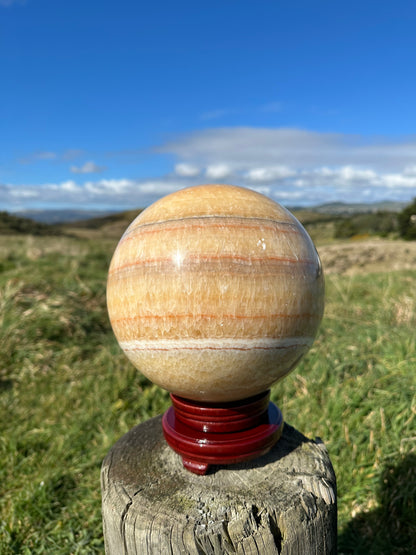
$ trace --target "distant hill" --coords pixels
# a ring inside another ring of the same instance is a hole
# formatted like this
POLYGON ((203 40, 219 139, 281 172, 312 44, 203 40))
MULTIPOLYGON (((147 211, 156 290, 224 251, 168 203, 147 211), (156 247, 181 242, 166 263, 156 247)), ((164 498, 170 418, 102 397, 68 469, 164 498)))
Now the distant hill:
POLYGON ((115 212, 113 211, 84 210, 60 209, 58 210, 28 210, 15 212, 14 215, 35 221, 47 224, 58 224, 70 222, 73 222, 106 216, 115 212))
POLYGON ((24 233, 25 234, 38 235, 63 235, 65 231, 50 225, 34 221, 30 219, 17 216, 17 215, 4 212, 0 212, 0 234, 4 235, 24 233))
POLYGON ((82 218, 76 221, 70 221, 65 223, 64 226, 69 229, 74 228, 95 229, 99 229, 106 226, 117 223, 122 222, 131 222, 143 209, 135 209, 137 210, 132 210, 107 214, 103 214, 87 219, 82 218))
POLYGON ((122 235, 128 226, 138 215, 143 209, 136 209, 123 212, 119 212, 100 216, 89 219, 85 219, 64 223, 59 225, 60 229, 67 233, 81 237, 95 239, 103 238, 114 239, 119 239, 122 235))
MULTIPOLYGON (((46 212, 51 212, 45 219, 51 223, 47 223, 20 216, 16 213, 0 212, 0 235, 11 234, 50 235, 68 235, 96 239, 102 238, 115 239, 120 238, 127 227, 141 211, 141 209, 134 210, 109 214, 95 211, 90 213, 98 216, 87 218, 88 212, 82 211, 72 211, 67 214, 63 214, 64 211, 57 211, 54 217, 51 210, 46 212), (62 217, 67 217, 71 219, 65 222, 61 222, 62 217), (77 216, 82 219, 76 220, 71 220, 77 216)), ((34 214, 39 216, 41 212, 23 212, 26 214, 34 214)))
MULTIPOLYGON (((47 224, 57 224, 76 223, 78 225, 81 221, 88 220, 93 220, 105 222, 103 219, 109 216, 120 214, 137 214, 142 210, 139 208, 132 210, 119 212, 115 211, 85 210, 62 209, 58 210, 32 210, 15 212, 14 215, 47 224)), ((288 207, 292 212, 303 212, 333 215, 348 215, 360 213, 369 213, 381 211, 386 212, 399 212, 405 208, 408 203, 397 202, 393 201, 384 201, 375 203, 353 203, 337 202, 307 207, 298 206, 288 207)))
POLYGON ((324 204, 310 208, 310 210, 320 213, 338 215, 349 215, 363 213, 388 212, 400 212, 406 207, 408 203, 391 201, 381 201, 383 202, 369 203, 351 203, 337 202, 324 204))
MULTIPOLYGON (((119 212, 112 212, 76 210, 57 210, 31 211, 21 212, 25 217, 20 216, 19 213, 11 214, 3 213, 2 222, 0 226, 0 233, 29 233, 38 235, 63 234, 68 234, 86 238, 119 240, 127 227, 143 209, 138 209, 119 212)), ((293 207, 289 208, 308 230, 314 240, 329 239, 338 235, 338 228, 345 220, 351 229, 347 232, 351 234, 366 232, 374 227, 374 222, 361 221, 348 222, 352 218, 363 218, 366 214, 377 220, 377 229, 381 226, 379 220, 387 221, 386 213, 390 213, 392 218, 405 207, 406 203, 386 201, 372 204, 348 203, 338 202, 309 207, 293 207), (378 214, 383 214, 381 219, 378 214)))

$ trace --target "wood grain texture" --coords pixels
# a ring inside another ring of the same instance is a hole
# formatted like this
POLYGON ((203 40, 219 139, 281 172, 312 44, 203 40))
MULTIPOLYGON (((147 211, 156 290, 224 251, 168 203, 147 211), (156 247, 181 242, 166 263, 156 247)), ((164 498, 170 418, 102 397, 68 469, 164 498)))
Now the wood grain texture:
POLYGON ((116 443, 103 462, 101 477, 102 484, 104 533, 107 555, 145 554, 158 555, 222 555, 226 554, 283 555, 335 554, 337 516, 335 475, 325 447, 320 440, 311 441, 286 423, 282 437, 268 454, 252 462, 228 467, 214 467, 212 472, 204 477, 186 472, 179 457, 167 445, 162 437, 161 417, 156 417, 134 428, 116 443))
POLYGON ((322 316, 324 283, 320 261, 313 243, 299 222, 279 204, 251 190, 225 185, 207 185, 181 190, 158 201, 141 213, 125 232, 115 252, 110 266, 107 289, 107 300, 110 319, 115 334, 122 348, 134 365, 154 383, 178 395, 191 399, 206 401, 229 401, 249 397, 265 390, 290 371, 312 344, 322 316))

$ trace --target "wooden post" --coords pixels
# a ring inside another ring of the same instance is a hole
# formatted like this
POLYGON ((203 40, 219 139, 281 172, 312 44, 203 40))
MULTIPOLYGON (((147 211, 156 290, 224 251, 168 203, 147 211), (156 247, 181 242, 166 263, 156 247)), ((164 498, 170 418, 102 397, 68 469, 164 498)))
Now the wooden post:
POLYGON ((311 441, 286 423, 282 436, 269 453, 253 461, 225 467, 212 467, 207 475, 200 476, 184 470, 181 458, 169 448, 163 437, 160 415, 133 428, 114 445, 103 462, 101 475, 104 536, 107 555, 143 554, 160 555, 209 555, 238 554, 281 555, 335 554, 337 520, 336 479, 327 451, 321 440, 311 441))

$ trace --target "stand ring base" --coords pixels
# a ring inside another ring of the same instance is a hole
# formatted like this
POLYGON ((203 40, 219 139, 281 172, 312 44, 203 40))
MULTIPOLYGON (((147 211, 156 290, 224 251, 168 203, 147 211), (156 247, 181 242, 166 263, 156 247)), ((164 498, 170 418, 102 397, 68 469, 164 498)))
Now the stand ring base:
POLYGON ((237 402, 227 403, 223 406, 213 403, 200 403, 171 395, 173 404, 163 416, 162 425, 165 438, 170 447, 182 457, 184 467, 191 472, 202 475, 208 471, 210 465, 228 465, 254 459, 268 452, 281 436, 283 429, 283 417, 281 411, 274 403, 268 402, 271 393, 268 391, 254 397, 237 402), (260 405, 264 407, 261 414, 252 408, 260 405), (197 423, 195 426, 195 416, 197 412, 197 423), (180 410, 176 407, 180 404, 180 410), (213 429, 219 431, 208 431, 213 429))

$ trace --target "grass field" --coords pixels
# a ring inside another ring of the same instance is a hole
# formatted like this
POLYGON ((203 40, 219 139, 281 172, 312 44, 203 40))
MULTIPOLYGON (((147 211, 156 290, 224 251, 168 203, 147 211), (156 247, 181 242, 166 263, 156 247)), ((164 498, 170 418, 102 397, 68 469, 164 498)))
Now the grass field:
MULTIPOLYGON (((120 351, 108 323, 105 302, 106 273, 115 243, 113 239, 91 241, 86 238, 18 236, 0 236, 0 423, 0 554, 78 554, 103 553, 99 476, 101 462, 111 445, 134 425, 167 409, 169 396, 137 373, 120 351)), ((416 270, 399 270, 351 275, 332 273, 327 276, 326 313, 315 345, 296 370, 273 388, 272 396, 283 410, 286 421, 311 438, 321 437, 327 445, 338 479, 339 553, 385 554, 416 553, 416 336, 416 270)))

